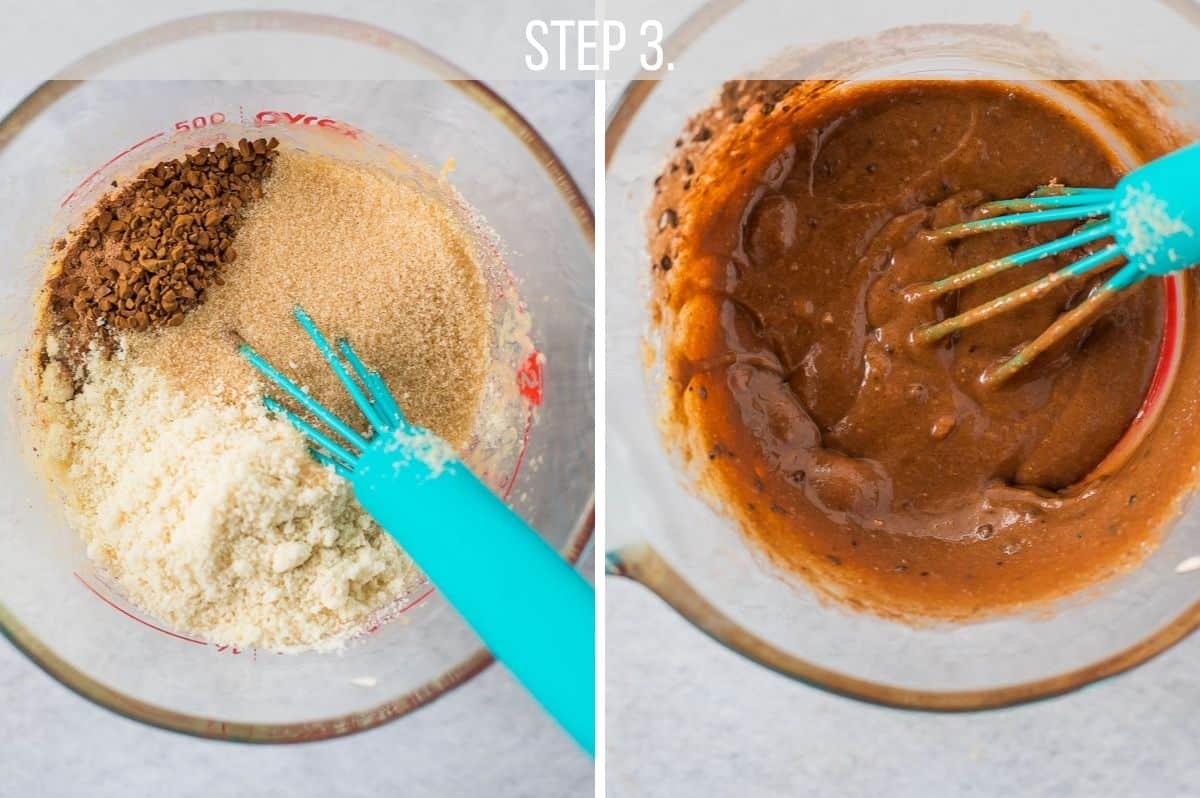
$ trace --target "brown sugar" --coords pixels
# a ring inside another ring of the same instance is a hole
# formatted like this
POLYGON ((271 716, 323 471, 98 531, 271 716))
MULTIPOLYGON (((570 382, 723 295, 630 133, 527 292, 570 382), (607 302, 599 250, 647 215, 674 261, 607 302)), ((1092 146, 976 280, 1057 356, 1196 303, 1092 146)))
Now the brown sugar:
POLYGON ((490 305, 468 233, 451 215, 444 201, 368 167, 290 151, 279 153, 260 199, 245 213, 236 241, 238 258, 223 268, 224 285, 210 285, 206 302, 187 315, 181 325, 129 336, 130 356, 162 370, 192 395, 220 393, 233 398, 249 390, 263 390, 250 366, 237 354, 230 338, 241 338, 340 417, 358 420, 357 410, 291 314, 296 305, 303 307, 329 338, 346 337, 367 364, 379 370, 409 418, 459 447, 469 440, 486 375, 490 305))

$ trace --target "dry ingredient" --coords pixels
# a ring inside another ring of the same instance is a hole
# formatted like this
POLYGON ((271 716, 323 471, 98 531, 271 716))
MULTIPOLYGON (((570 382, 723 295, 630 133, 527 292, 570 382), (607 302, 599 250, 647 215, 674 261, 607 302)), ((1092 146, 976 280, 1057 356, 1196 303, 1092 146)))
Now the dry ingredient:
POLYGON ((486 289, 469 237, 441 200, 366 166, 289 151, 277 157, 263 197, 247 210, 237 237, 238 261, 225 269, 225 285, 211 287, 206 303, 189 314, 185 325, 131 338, 131 352, 136 359, 157 366, 192 394, 219 387, 235 394, 260 383, 229 343, 227 331, 234 330, 268 360, 341 417, 354 420, 361 416, 325 362, 291 315, 293 307, 300 304, 329 337, 346 337, 366 363, 378 368, 408 417, 456 446, 465 445, 470 437, 488 365, 486 347, 492 323, 486 289))
POLYGON ((59 261, 59 270, 48 282, 51 307, 65 329, 59 333, 71 353, 79 359, 97 334, 108 343, 120 332, 182 323, 185 313, 202 302, 209 285, 222 282, 221 267, 236 260, 237 252, 232 245, 242 207, 262 196, 261 181, 269 175, 278 143, 276 139, 242 140, 234 148, 223 142, 212 148, 206 147, 177 160, 163 162, 145 171, 118 192, 105 198, 73 239, 59 261))
POLYGON ((60 471, 69 516, 87 544, 89 557, 111 575, 134 603, 173 626, 220 643, 283 650, 327 645, 403 593, 416 579, 415 568, 354 500, 350 485, 312 461, 300 436, 287 425, 267 416, 256 395, 234 402, 190 397, 171 385, 160 371, 117 356, 108 359, 95 352, 88 363, 88 380, 76 395, 61 403, 52 390, 43 394, 54 422, 47 436, 46 454, 60 471))
POLYGON ((49 300, 34 353, 35 443, 91 556, 141 608, 183 631, 220 643, 283 650, 331 647, 373 620, 416 584, 416 568, 356 504, 349 486, 310 458, 299 433, 261 408, 262 383, 235 352, 230 339, 245 339, 335 412, 353 418, 353 407, 290 313, 298 303, 330 334, 349 337, 365 361, 379 368, 410 418, 460 449, 469 442, 487 375, 490 306, 472 237, 441 200, 368 167, 277 149, 274 141, 213 148, 149 169, 121 192, 106 199, 65 250, 48 280, 49 300), (167 245, 168 274, 186 274, 194 296, 152 279, 162 271, 158 249, 167 245), (156 231, 160 236, 141 248, 138 231, 156 231), (126 297, 116 312, 108 311, 113 294, 126 297), (127 307, 134 268, 140 277, 127 307), (226 167, 233 193, 222 194, 226 167))

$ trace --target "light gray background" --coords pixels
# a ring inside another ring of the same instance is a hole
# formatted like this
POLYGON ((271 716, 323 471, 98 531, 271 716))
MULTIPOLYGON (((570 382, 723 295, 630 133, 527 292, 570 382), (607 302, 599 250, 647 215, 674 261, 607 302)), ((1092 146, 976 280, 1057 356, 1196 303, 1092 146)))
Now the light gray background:
MULTIPOLYGON (((823 693, 768 671, 715 644, 641 587, 622 578, 607 579, 606 782, 608 798, 697 798, 701 796, 883 798, 1170 798, 1200 795, 1200 677, 1200 635, 1194 635, 1157 659, 1129 673, 1060 698, 1025 707, 961 715, 935 715, 878 708, 823 693)), ((613 104, 622 86, 609 82, 606 99, 613 104)), ((682 17, 663 15, 668 30, 682 17)), ((672 3, 675 12, 695 2, 672 3)))
MULTIPOLYGON (((304 798, 308 796, 394 796, 401 798, 477 796, 552 798, 593 794, 592 764, 498 665, 431 705, 382 728, 339 740, 282 747, 251 746, 198 740, 140 725, 88 703, 42 673, 6 642, 0 640, 0 798, 159 796, 166 798, 237 796, 304 798)), ((64 3, 0 0, 0 67, 28 55, 57 68, 45 54, 46 48, 88 49, 157 21, 210 8, 248 6, 237 2, 138 3, 139 13, 118 13, 121 4, 100 6, 84 19, 63 13, 64 3)), ((593 195, 593 84, 509 82, 492 85, 537 127, 564 161, 589 198, 593 195)), ((434 50, 486 46, 491 27, 470 13, 478 4, 299 2, 271 4, 356 18, 419 37, 434 50)), ((0 76, 0 115, 6 114, 38 81, 6 69, 0 76)), ((583 567, 591 572, 591 556, 583 567)))
POLYGON ((1200 726, 1200 637, 1195 636, 1135 671, 1068 696, 1025 707, 962 715, 931 715, 878 708, 821 693, 752 664, 711 641, 638 585, 609 577, 607 584, 607 796, 613 798, 696 798, 700 796, 892 798, 1169 798, 1200 795, 1200 766, 1197 761, 1200 726))

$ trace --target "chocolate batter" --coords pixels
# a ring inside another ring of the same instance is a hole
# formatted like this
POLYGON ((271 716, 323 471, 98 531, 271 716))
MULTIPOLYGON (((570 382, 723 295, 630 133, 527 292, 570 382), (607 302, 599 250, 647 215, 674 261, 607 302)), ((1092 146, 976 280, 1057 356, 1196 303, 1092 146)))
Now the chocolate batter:
POLYGON ((1007 292, 1085 254, 1078 251, 1003 274, 939 299, 918 300, 904 289, 1067 234, 1072 222, 997 233, 946 243, 927 235, 930 230, 963 221, 984 200, 1022 196, 1041 184, 1112 186, 1122 173, 1116 157, 1087 126, 1028 87, 984 82, 892 82, 833 86, 767 86, 761 106, 727 104, 712 127, 698 122, 663 180, 652 216, 658 312, 664 334, 671 427, 700 468, 703 482, 773 558, 803 573, 829 594, 884 614, 963 618, 1060 596, 1128 566, 1142 557, 1178 493, 1133 477, 1128 468, 1103 479, 1087 479, 1129 427, 1148 391, 1164 331, 1164 290, 1161 281, 1144 281, 1085 329, 999 388, 979 383, 981 373, 1083 298, 1099 277, 1065 284, 1037 302, 928 346, 912 342, 911 331, 1007 292))

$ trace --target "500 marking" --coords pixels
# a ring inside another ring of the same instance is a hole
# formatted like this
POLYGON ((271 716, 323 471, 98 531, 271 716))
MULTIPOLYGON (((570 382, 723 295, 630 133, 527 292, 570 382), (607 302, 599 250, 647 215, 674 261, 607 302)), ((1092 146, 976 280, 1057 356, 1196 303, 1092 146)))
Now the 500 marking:
POLYGON ((224 123, 226 118, 224 113, 220 112, 214 112, 206 117, 204 116, 198 116, 189 121, 185 120, 177 121, 174 125, 174 129, 178 131, 186 131, 194 129, 202 129, 211 125, 214 126, 224 123))

